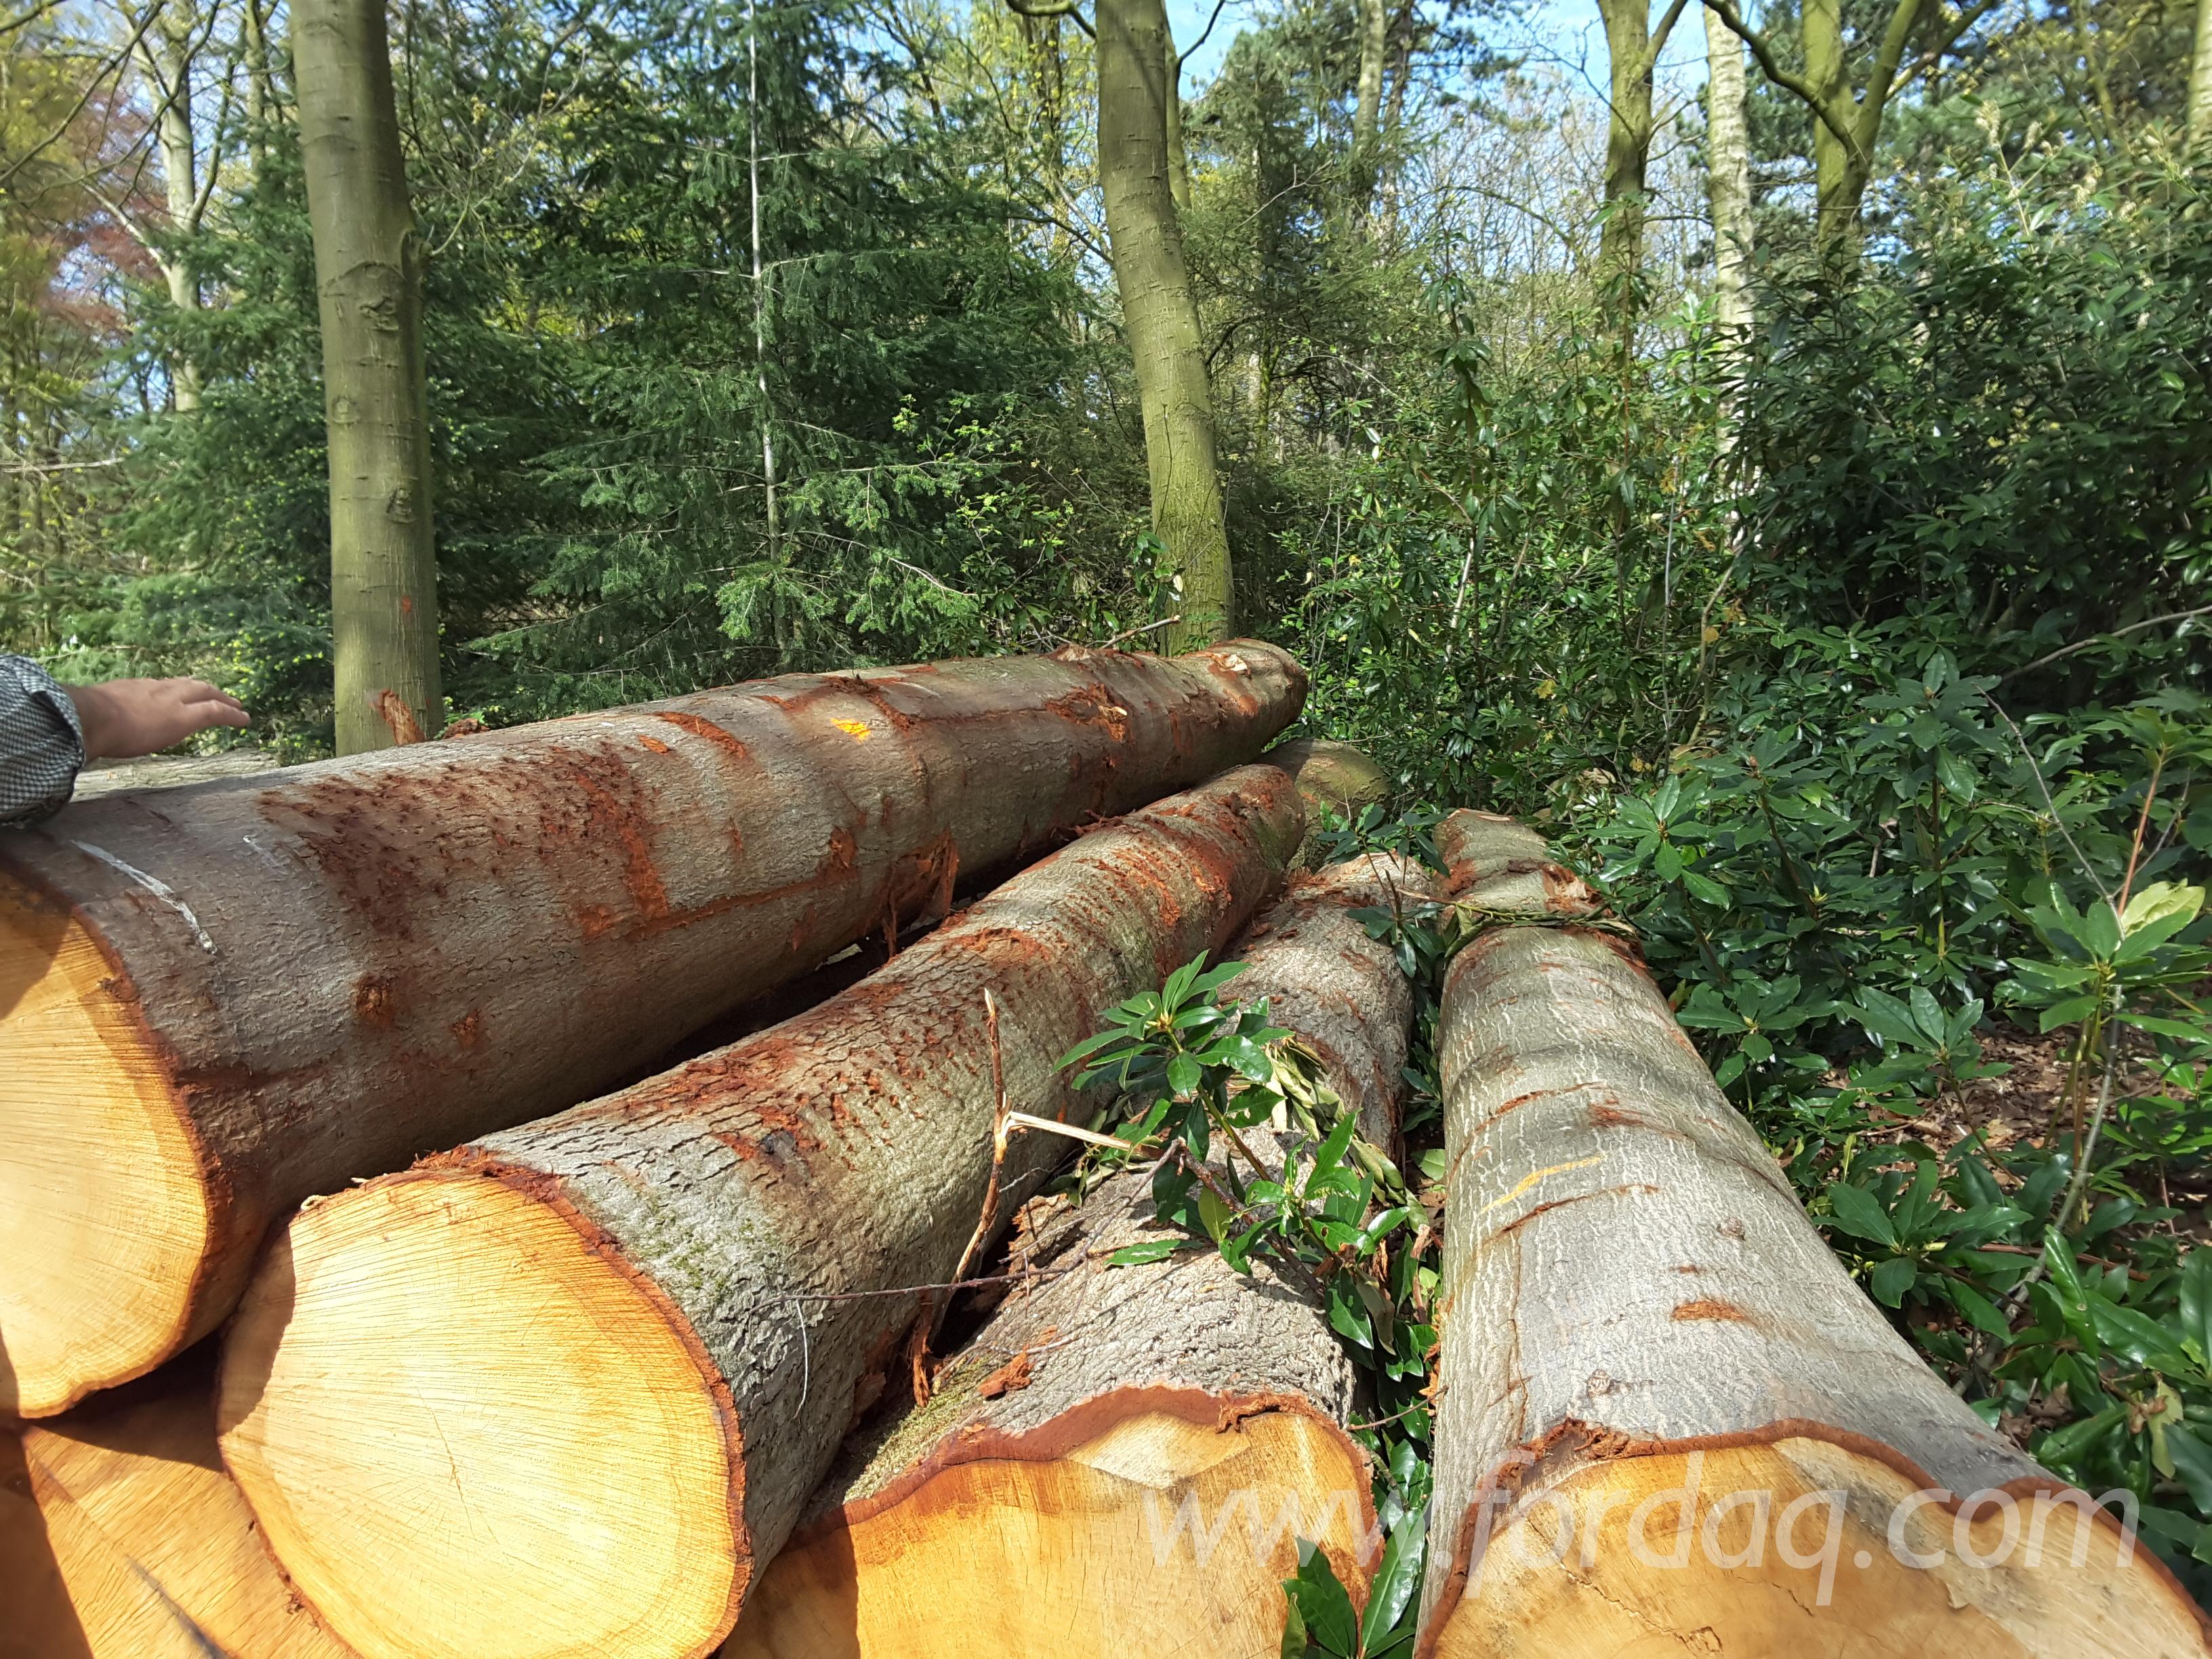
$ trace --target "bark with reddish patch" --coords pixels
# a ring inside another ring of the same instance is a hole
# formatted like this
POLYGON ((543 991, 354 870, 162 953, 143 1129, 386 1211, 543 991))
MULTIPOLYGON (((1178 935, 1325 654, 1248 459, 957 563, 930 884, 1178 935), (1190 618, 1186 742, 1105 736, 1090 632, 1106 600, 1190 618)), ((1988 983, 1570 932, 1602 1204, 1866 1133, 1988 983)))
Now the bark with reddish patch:
MULTIPOLYGON (((738 1521, 739 1593, 784 1541, 863 1402, 878 1392, 927 1297, 902 1288, 943 1282, 960 1261, 992 1181, 996 1079, 1026 1112, 1080 1121, 1103 1102, 1078 1093, 1058 1061, 1113 1006, 1204 951, 1216 951, 1279 887, 1304 824, 1296 790, 1278 769, 1251 765, 1127 815, 1016 876, 862 981, 804 1014, 622 1091, 427 1161, 414 1170, 320 1202, 294 1222, 290 1237, 343 1224, 343 1211, 394 1182, 499 1182, 546 1205, 583 1236, 595 1256, 643 1288, 686 1345, 725 1413, 729 1496, 738 1521), (997 1051, 989 1038, 987 992, 997 1007, 997 1051)), ((252 1296, 226 1349, 223 1395, 251 1405, 288 1332, 314 1328, 316 1310, 288 1301, 283 1314, 261 1317, 252 1296)), ((1011 1211, 1066 1154, 1059 1136, 1017 1135, 998 1178, 1011 1211)), ((422 1545, 466 1561, 471 1583, 506 1583, 497 1537, 439 1536, 422 1545)), ((386 1562, 286 1558, 296 1577, 378 1574, 386 1562)), ((403 1524, 410 1495, 386 1480, 358 1496, 403 1524)), ((564 1358, 518 1347, 504 1363, 540 1377, 564 1358)), ((708 1632, 672 1632, 667 1651, 694 1652, 708 1632)), ((434 1246, 401 1238, 393 1250, 434 1246)))
POLYGON ((1248 1003, 1267 1000, 1272 1023, 1291 1031, 1316 1059, 1345 1108, 1357 1118, 1362 1137, 1395 1160, 1413 1006, 1412 990, 1389 941, 1372 935, 1355 913, 1366 910, 1409 915, 1441 897, 1441 884, 1434 873, 1411 859, 1370 854, 1294 878, 1289 892, 1252 922, 1231 948, 1247 969, 1224 986, 1223 996, 1248 1003))
POLYGON ((212 1233, 161 1350, 173 1352, 211 1328, 234 1304, 262 1231, 298 1200, 477 1133, 551 1112, 616 1083, 692 1030, 811 969, 860 937, 948 900, 952 879, 1006 869, 1074 832, 1249 758, 1297 715, 1304 672, 1276 648, 1241 641, 1173 659, 1103 651, 789 678, 183 789, 119 795, 76 805, 0 848, 0 905, 81 921, 113 964, 103 990, 143 1024, 147 1053, 197 1146, 212 1233))
MULTIPOLYGON (((1443 1328, 1431 1563, 1425 1592, 1424 1652, 1474 1651, 1449 1634, 1487 1541, 1511 1516, 1606 1460, 1749 1443, 1763 1434, 1869 1445, 1960 1494, 2047 1476, 1949 1392, 1840 1267, 1760 1139, 1723 1097, 1648 975, 1613 939, 1572 927, 1506 925, 1485 932, 1462 951, 1447 980, 1438 1035, 1449 1173, 1441 1294, 1443 1328)), ((1484 913, 1575 914, 1586 902, 1553 878, 1539 841, 1516 825, 1462 812, 1440 829, 1437 846, 1455 869, 1455 896, 1484 913)))

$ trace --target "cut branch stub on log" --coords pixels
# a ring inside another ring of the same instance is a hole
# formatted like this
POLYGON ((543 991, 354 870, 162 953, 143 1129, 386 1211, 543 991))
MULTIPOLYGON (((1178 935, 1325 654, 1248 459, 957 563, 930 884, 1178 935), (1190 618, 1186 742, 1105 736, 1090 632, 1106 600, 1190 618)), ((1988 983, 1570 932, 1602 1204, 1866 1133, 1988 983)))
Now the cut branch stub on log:
POLYGON ((1354 913, 1370 908, 1401 914, 1440 899, 1443 887, 1436 875, 1413 860, 1390 854, 1370 854, 1331 866, 1312 875, 1294 877, 1289 891, 1249 925, 1230 951, 1247 969, 1222 987, 1222 996, 1248 1004, 1267 1000, 1273 1023, 1292 1032, 1317 1060, 1343 1106, 1358 1120, 1360 1137, 1395 1160, 1398 1153, 1398 1121, 1413 1009, 1412 988, 1387 940, 1373 938, 1354 913))
POLYGON ((971 1655, 1054 1654, 1062 1659, 1159 1659, 1202 1650, 1211 1659, 1270 1659, 1280 1651, 1286 1602, 1279 1583, 1297 1570, 1297 1539, 1319 1540, 1346 1585, 1363 1583, 1373 1523, 1366 1458, 1343 1427, 1352 1406, 1353 1371, 1319 1310, 1260 1257, 1250 1278, 1236 1274, 1209 1242, 1189 1244, 1164 1261, 1115 1268, 1109 1252, 1179 1235, 1152 1219, 1146 1171, 1111 1177, 1078 1209, 1063 1199, 1038 1200, 1017 1244, 1017 1269, 1037 1273, 1034 1285, 1017 1285, 972 1342, 939 1370, 927 1405, 899 1410, 859 1437, 814 1503, 817 1511, 769 1565, 724 1652, 725 1659, 963 1659, 971 1655))
POLYGON ((17 1425, 0 1433, 0 1659, 352 1659, 294 1600, 255 1531, 252 1514, 217 1459, 211 1395, 212 1352, 189 1355, 155 1376, 46 1423, 17 1425))
MULTIPOLYGON (((1253 765, 1130 815, 1015 877, 866 981, 807 1013, 628 1090, 307 1207, 273 1241, 228 1337, 218 1401, 223 1451, 295 1587, 337 1634, 373 1659, 534 1659, 619 1652, 632 1659, 700 1654, 728 1632, 754 1574, 783 1541, 857 1413, 877 1395, 923 1301, 903 1288, 945 1281, 973 1234, 992 1174, 996 1089, 983 997, 994 1000, 1008 1101, 1055 1118, 1092 1109, 1054 1063, 1114 1004, 1226 939, 1277 887, 1304 821, 1294 788, 1279 769, 1253 765)), ((1054 1136, 1015 1137, 1001 1188, 1011 1210, 1066 1149, 1054 1136)))
POLYGON ((1297 738, 1279 744, 1261 757, 1265 763, 1279 766, 1293 776, 1307 810, 1307 830, 1297 855, 1300 867, 1313 868, 1321 862, 1320 838, 1328 812, 1347 820, 1354 819, 1364 806, 1385 804, 1392 792, 1391 778, 1374 760, 1352 745, 1328 739, 1297 738))
POLYGON ((302 1198, 615 1086, 690 1030, 804 972, 866 933, 947 902, 954 878, 1003 867, 1080 829, 1251 757, 1298 712, 1304 671, 1274 647, 1240 642, 1174 660, 1101 652, 793 678, 181 790, 88 801, 0 848, 0 1410, 39 1416, 146 1370, 212 1328, 234 1302, 262 1231, 302 1198))
MULTIPOLYGON (((2205 1651, 2197 1612, 2151 1553, 1990 1430, 1924 1366, 1829 1252, 1772 1157, 1722 1095, 1629 946, 1580 928, 1503 925, 1470 943, 1449 975, 1438 1030, 1449 1166, 1442 1300, 1444 1312, 1431 1557, 1425 1593, 1423 1655, 1569 1659, 1645 1651, 1844 1656, 2181 1656, 2205 1651)), ((1507 909, 1527 875, 1499 869, 1462 895, 1491 913, 1507 909)))

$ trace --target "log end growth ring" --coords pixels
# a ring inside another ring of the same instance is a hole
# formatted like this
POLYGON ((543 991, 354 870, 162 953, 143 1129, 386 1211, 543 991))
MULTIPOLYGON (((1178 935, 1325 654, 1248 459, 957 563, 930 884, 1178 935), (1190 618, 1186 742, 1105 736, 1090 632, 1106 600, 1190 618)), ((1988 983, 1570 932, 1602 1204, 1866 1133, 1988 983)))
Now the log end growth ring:
POLYGON ((1610 1659, 1620 1654, 1792 1655, 1798 1659, 2067 1659, 2094 1653, 2117 1659, 2200 1659, 2208 1651, 2201 1615, 2144 1542, 2130 1538, 2086 1497, 2052 1480, 2016 1482, 1978 1494, 1951 1494, 1887 1448, 1813 1424, 1783 1424, 1761 1431, 1587 1456, 1562 1477, 1522 1492, 1485 1540, 1474 1516, 1462 1532, 1453 1577, 1419 1647, 1423 1659, 1610 1659))
POLYGON ((299 1593, 363 1659, 576 1659, 613 1653, 702 1653, 734 1617, 743 1560, 731 1422, 678 1323, 554 1205, 493 1177, 447 1174, 396 1177, 307 1207, 273 1243, 228 1337, 216 1404, 222 1452, 299 1593), (465 1552, 440 1546, 456 1537, 474 1540, 465 1552))
POLYGON ((1027 1434, 951 1437, 947 1449, 907 1478, 803 1529, 770 1565, 720 1659, 852 1659, 896 1653, 904 1659, 964 1659, 972 1655, 1053 1654, 1059 1659, 1127 1659, 1182 1653, 1255 1656, 1280 1650, 1286 1606, 1279 1583, 1297 1571, 1297 1539, 1318 1540, 1345 1583, 1360 1585, 1369 1525, 1368 1472, 1361 1453, 1337 1425, 1306 1411, 1269 1410, 1221 1425, 1229 1402, 1186 1390, 1138 1388, 1101 1397, 1027 1434))
POLYGON ((47 1416, 65 1409, 90 1389, 146 1372, 178 1346, 189 1318, 189 1288, 209 1244, 213 1199, 162 1061, 136 1015, 127 988, 81 919, 0 872, 0 1258, 9 1268, 0 1279, 0 1415, 47 1416))

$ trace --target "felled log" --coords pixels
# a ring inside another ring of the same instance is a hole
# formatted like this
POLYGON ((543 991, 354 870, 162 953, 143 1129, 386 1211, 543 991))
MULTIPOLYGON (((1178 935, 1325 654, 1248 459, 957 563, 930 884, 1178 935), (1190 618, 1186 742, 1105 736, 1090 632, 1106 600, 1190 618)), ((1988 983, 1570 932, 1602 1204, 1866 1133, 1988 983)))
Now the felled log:
POLYGON ((1171 660, 1102 652, 793 678, 179 790, 92 800, 0 844, 0 1410, 39 1416, 146 1370, 212 1328, 234 1304, 265 1225, 305 1197, 611 1088, 691 1029, 805 972, 863 935, 945 903, 955 878, 1007 865, 1076 830, 1249 758, 1297 713, 1304 672, 1273 647, 1246 642, 1171 660))
MULTIPOLYGON (((1979 1421, 1917 1358, 1830 1253, 1771 1156, 1719 1091, 1628 945, 1587 928, 1503 925, 1475 939, 1453 965, 1439 1029, 1450 1180, 1444 1231, 1443 1381, 1421 1654, 1563 1659, 1636 1653, 1948 1656, 2201 1655, 2199 1614, 2152 1554, 1979 1421)), ((1481 909, 1507 911, 1535 872, 1500 871, 1463 894, 1481 909)))
POLYGON ((350 1659, 293 1599, 256 1533, 250 1511, 217 1460, 212 1400, 212 1353, 191 1355, 151 1377, 43 1424, 19 1424, 0 1434, 0 1656, 15 1659, 350 1659))
MULTIPOLYGON (((1019 1109, 1054 1116, 1095 1110, 1054 1064, 1115 1003, 1226 939, 1275 889, 1303 824, 1295 789, 1277 769, 1251 766, 1127 816, 1015 877, 859 985, 787 1023, 617 1094, 307 1206, 273 1242, 228 1334, 218 1395, 222 1449, 295 1588, 342 1638, 374 1659, 499 1659, 611 1652, 638 1659, 702 1654, 728 1633, 757 1571, 783 1541, 860 1407, 908 1368, 899 1343, 925 1301, 912 1288, 946 1282, 977 1231, 991 1178, 998 1085, 1019 1109)), ((1007 1214, 1061 1149, 1055 1136, 1015 1136, 1000 1191, 1007 1214)))
POLYGON ((1324 738, 1296 738, 1277 745, 1261 758, 1289 772, 1297 782, 1307 810, 1307 829, 1297 860, 1301 867, 1313 868, 1323 861, 1320 848, 1321 834, 1328 812, 1350 821, 1366 805, 1384 804, 1393 792, 1389 775, 1365 753, 1351 744, 1324 738))
POLYGON ((1398 1152, 1398 1116, 1412 1016, 1412 989, 1388 941, 1372 937, 1356 913, 1370 908, 1408 915, 1443 896, 1439 878, 1416 861, 1391 854, 1370 854, 1340 862, 1309 876, 1294 877, 1288 892, 1250 924, 1230 950, 1247 968, 1223 988, 1223 995, 1248 1004, 1266 999, 1273 1023, 1291 1031, 1320 1063, 1327 1081, 1358 1121, 1361 1138, 1395 1159, 1398 1152))
MULTIPOLYGON (((858 1437, 750 1601, 724 1659, 927 1659, 984 1653, 1147 1659, 1195 1651, 1231 1659, 1279 1653, 1285 1608, 1279 1583, 1297 1570, 1296 1539, 1320 1540, 1343 1583, 1362 1584, 1373 1522, 1365 1457, 1344 1429, 1352 1402, 1352 1370, 1316 1304, 1262 1257, 1242 1277, 1208 1244, 1148 1265, 1110 1267, 1114 1251, 1178 1236, 1152 1218, 1148 1175, 1140 1170, 1111 1178, 1079 1207, 1052 1199, 1018 1239, 1019 1283, 969 1345, 938 1372, 927 1405, 898 1411, 858 1437)), ((1350 912, 1434 896, 1437 878, 1410 861, 1381 855, 1302 877, 1231 946, 1248 968, 1223 990, 1245 1002, 1267 999, 1272 1018, 1318 1058, 1340 1100, 1384 1147, 1394 1139, 1412 1010, 1410 988, 1389 946, 1370 938, 1350 912)), ((1280 1156, 1262 1130, 1247 1137, 1266 1156, 1280 1156)))
POLYGON ((1342 1425, 1352 1413, 1352 1370, 1317 1308, 1263 1260, 1243 1279, 1206 1243, 1152 1264, 1111 1268, 1109 1252, 1178 1235, 1152 1219, 1147 1173, 1115 1176, 1079 1207, 1048 1199, 1019 1257, 1035 1287, 1016 1286, 975 1340, 937 1372, 930 1401, 868 1432, 816 1499, 817 1510, 770 1564, 724 1652, 725 1659, 903 1659, 1050 1653, 1068 1659, 1146 1659, 1202 1650, 1212 1659, 1259 1659, 1279 1653, 1285 1614, 1279 1582, 1297 1571, 1297 1539, 1321 1540, 1343 1583, 1361 1584, 1372 1516, 1366 1459, 1342 1425))

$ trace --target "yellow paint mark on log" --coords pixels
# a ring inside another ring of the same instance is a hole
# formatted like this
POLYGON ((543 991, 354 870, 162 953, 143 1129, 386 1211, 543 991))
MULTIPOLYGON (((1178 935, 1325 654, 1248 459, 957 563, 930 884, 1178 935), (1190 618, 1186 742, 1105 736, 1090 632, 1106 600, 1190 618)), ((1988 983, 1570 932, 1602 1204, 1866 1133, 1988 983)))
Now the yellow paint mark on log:
POLYGON ((866 722, 855 720, 835 720, 832 724, 854 738, 855 742, 865 743, 872 737, 872 731, 866 722))
POLYGON ((1593 1166, 1603 1161, 1601 1154, 1580 1160, 1553 1166, 1530 1173, 1506 1194, 1486 1205, 1479 1213, 1486 1213, 1510 1202, 1547 1177, 1557 1174, 1593 1166))

